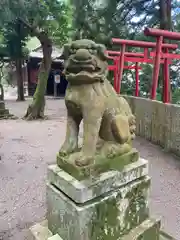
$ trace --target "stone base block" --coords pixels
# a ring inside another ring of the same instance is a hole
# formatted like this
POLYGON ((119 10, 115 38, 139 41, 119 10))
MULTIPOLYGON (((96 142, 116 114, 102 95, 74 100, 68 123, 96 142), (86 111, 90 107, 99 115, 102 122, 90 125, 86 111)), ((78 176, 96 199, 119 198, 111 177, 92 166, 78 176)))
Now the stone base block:
POLYGON ((0 109, 0 119, 17 119, 17 117, 13 116, 15 115, 10 114, 8 109, 2 109, 4 110, 0 109))
POLYGON ((164 231, 160 231, 160 240, 178 240, 174 238, 165 232, 164 231))
POLYGON ((86 179, 90 177, 90 176, 94 176, 94 177, 98 176, 102 173, 112 170, 122 171, 125 166, 134 162, 138 161, 139 157, 139 154, 137 150, 133 148, 132 150, 122 155, 117 155, 119 156, 108 158, 106 155, 105 157, 97 151, 97 152, 94 158, 94 162, 91 164, 87 166, 83 167, 77 167, 75 163, 71 162, 68 161, 69 157, 70 156, 62 156, 58 155, 57 158, 57 165, 62 169, 77 179, 80 180, 86 179))
POLYGON ((120 171, 108 171, 99 175, 98 177, 92 177, 85 180, 80 181, 75 178, 60 168, 56 165, 50 165, 48 168, 48 175, 47 179, 48 183, 53 185, 62 192, 70 198, 77 203, 84 203, 103 195, 113 190, 121 187, 129 183, 147 175, 148 173, 148 165, 146 160, 140 158, 139 160, 133 163, 127 165, 120 171))
POLYGON ((13 116, 15 115, 10 114, 8 109, 5 108, 5 104, 4 101, 0 101, 0 120, 3 119, 17 119, 17 117, 13 116))
POLYGON ((123 167, 121 171, 113 170, 102 173, 99 176, 88 178, 84 180, 78 180, 60 168, 56 165, 52 165, 48 168, 47 191, 47 211, 48 227, 53 234, 59 234, 64 239, 69 240, 73 239, 84 240, 98 240, 100 235, 104 239, 116 240, 129 233, 130 230, 138 226, 144 221, 149 218, 148 195, 150 184, 150 178, 146 175, 148 174, 147 161, 143 159, 139 159, 139 160, 123 167))
POLYGON ((57 234, 55 235, 51 236, 53 237, 48 238, 48 240, 62 240, 62 238, 57 234))
POLYGON ((0 115, 0 120, 9 119, 14 120, 19 119, 17 117, 11 114, 3 114, 5 115, 0 115))
POLYGON ((155 220, 147 219, 147 220, 143 222, 137 227, 130 231, 131 232, 127 235, 122 237, 122 240, 160 240, 160 220, 155 220))
POLYGON ((102 240, 103 239, 117 240, 124 235, 129 233, 131 229, 137 226, 147 219, 149 215, 148 202, 147 202, 149 186, 150 186, 150 177, 144 177, 141 179, 137 180, 97 198, 81 204, 76 203, 53 185, 47 183, 47 212, 48 226, 52 233, 54 234, 58 233, 63 239, 70 240, 74 239, 81 240, 98 240, 100 235, 102 240))
MULTIPOLYGON (((153 234, 152 232, 154 226, 154 229, 158 229, 159 227, 159 221, 148 219, 139 226, 140 227, 135 228, 130 234, 133 234, 133 231, 134 231, 135 236, 132 237, 132 235, 127 235, 122 238, 122 240, 157 240, 157 237, 153 238, 153 235, 148 236, 147 234, 153 234), (143 230, 146 235, 143 236, 143 230), (136 235, 139 238, 135 238, 136 235), (148 228, 149 225, 149 229, 148 228)), ((67 239, 63 239, 58 235, 57 234, 53 236, 49 229, 48 228, 48 224, 47 220, 42 222, 35 225, 30 229, 31 233, 32 234, 34 239, 32 240, 65 240, 67 239)), ((160 232, 158 240, 175 240, 174 238, 165 233, 161 231, 160 232)), ((72 240, 79 240, 77 239, 73 238, 72 240)))
POLYGON ((0 109, 0 115, 8 115, 9 114, 9 110, 7 109, 0 109))
POLYGON ((5 109, 5 102, 4 101, 0 101, 0 109, 5 109))
POLYGON ((47 240, 54 235, 52 233, 48 228, 48 223, 46 219, 45 221, 43 221, 40 223, 38 223, 30 228, 31 233, 33 238, 33 240, 47 240))

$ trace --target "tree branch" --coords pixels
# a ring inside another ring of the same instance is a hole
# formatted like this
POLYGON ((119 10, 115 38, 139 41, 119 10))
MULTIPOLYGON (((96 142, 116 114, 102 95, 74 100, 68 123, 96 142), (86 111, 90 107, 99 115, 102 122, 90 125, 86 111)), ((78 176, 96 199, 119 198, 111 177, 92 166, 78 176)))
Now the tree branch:
POLYGON ((20 22, 21 23, 32 31, 33 35, 34 35, 40 40, 41 44, 45 43, 45 42, 49 44, 52 44, 52 40, 48 37, 47 33, 43 32, 44 31, 40 31, 35 27, 30 24, 30 23, 19 17, 18 19, 20 22))

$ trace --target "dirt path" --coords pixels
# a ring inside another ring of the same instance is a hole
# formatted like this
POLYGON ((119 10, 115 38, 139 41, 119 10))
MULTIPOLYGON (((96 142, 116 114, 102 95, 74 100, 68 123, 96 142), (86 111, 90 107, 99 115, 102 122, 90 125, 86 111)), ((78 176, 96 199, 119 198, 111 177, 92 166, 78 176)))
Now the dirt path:
MULTIPOLYGON (((47 115, 51 116, 50 120, 38 122, 28 122, 21 120, 0 121, 0 142, 1 146, 0 150, 2 158, 0 166, 0 239, 5 240, 22 240, 29 239, 29 233, 27 229, 34 223, 42 220, 45 216, 46 207, 45 204, 45 182, 47 165, 55 162, 56 153, 59 149, 60 145, 65 137, 65 108, 62 100, 54 100, 52 99, 47 101, 47 115)), ((164 229, 178 239, 180 235, 180 172, 180 162, 170 155, 166 154, 159 148, 139 138, 135 142, 136 147, 140 150, 142 157, 148 159, 150 164, 150 174, 152 177, 152 187, 150 197, 150 205, 152 213, 157 216, 161 216, 164 229)), ((14 114, 22 117, 27 107, 28 101, 21 103, 10 101, 6 104, 14 114)))

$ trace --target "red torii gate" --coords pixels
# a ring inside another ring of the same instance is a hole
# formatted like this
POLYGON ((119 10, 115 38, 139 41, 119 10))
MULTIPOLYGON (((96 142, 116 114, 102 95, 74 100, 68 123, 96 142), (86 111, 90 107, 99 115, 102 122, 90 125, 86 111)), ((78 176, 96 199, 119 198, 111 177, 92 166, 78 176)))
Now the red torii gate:
MULTIPOLYGON (((119 52, 119 58, 118 75, 117 73, 118 79, 116 89, 117 93, 120 93, 121 80, 122 78, 124 63, 125 61, 134 62, 135 62, 137 67, 138 67, 138 63, 149 63, 153 64, 153 59, 148 57, 148 49, 151 48, 157 48, 157 47, 156 43, 151 42, 139 41, 132 40, 128 40, 113 38, 112 41, 113 43, 120 44, 121 46, 121 52, 119 52), (125 52, 126 46, 131 46, 144 48, 144 53, 129 53, 128 54, 125 52), (135 55, 137 54, 141 54, 139 56, 135 55), (128 56, 126 58, 126 54, 130 56, 128 56), (132 54, 133 57, 130 57, 131 54, 132 54)), ((167 52, 170 48, 172 50, 177 49, 178 45, 176 44, 170 44, 162 43, 161 48, 164 48, 167 52)), ((159 65, 161 61, 161 63, 165 63, 165 60, 163 59, 164 60, 160 60, 159 65)), ((167 64, 171 63, 168 60, 167 64)), ((137 76, 136 76, 137 78, 139 77, 137 76)))
MULTIPOLYGON (((114 61, 114 65, 109 65, 108 68, 110 71, 114 71, 114 87, 116 91, 117 93, 118 91, 117 87, 118 88, 119 70, 119 58, 121 53, 117 51, 111 51, 109 50, 105 52, 109 55, 113 55, 113 58, 112 56, 108 56, 108 58, 113 60, 114 61)), ((137 62, 136 62, 134 66, 133 65, 129 66, 128 65, 124 65, 123 69, 135 69, 136 82, 135 87, 135 96, 139 96, 139 70, 143 68, 139 66, 137 62)), ((143 53, 125 52, 125 60, 128 61, 128 57, 143 57, 144 55, 143 53)))
POLYGON ((168 48, 166 49, 165 50, 164 54, 162 50, 163 46, 163 39, 165 38, 171 40, 180 40, 180 33, 164 30, 152 28, 145 28, 144 33, 147 36, 151 36, 156 37, 156 41, 157 47, 156 45, 156 50, 155 54, 152 54, 150 55, 154 57, 154 66, 153 73, 152 84, 151 99, 155 99, 156 98, 156 94, 158 83, 159 72, 160 68, 160 64, 161 58, 163 58, 165 62, 164 63, 164 89, 163 96, 164 94, 163 100, 166 104, 167 103, 170 101, 169 90, 169 64, 168 59, 180 59, 180 54, 173 54, 168 52, 168 48))
MULTIPOLYGON (((144 53, 125 52, 124 62, 135 62, 135 66, 128 66, 124 65, 124 69, 135 69, 135 77, 136 81, 135 88, 135 96, 139 96, 139 70, 143 68, 139 66, 139 62, 153 63, 153 60, 150 58, 145 59, 144 54, 144 53)), ((119 60, 121 52, 113 51, 107 51, 105 52, 109 55, 115 55, 115 57, 109 56, 109 59, 113 59, 114 61, 114 65, 112 65, 108 66, 108 69, 112 71, 114 71, 114 87, 116 91, 117 92, 118 92, 117 87, 118 89, 117 82, 118 84, 119 74, 119 60)), ((119 82, 119 86, 121 86, 121 78, 119 82)), ((161 59, 161 63, 164 63, 163 59, 162 61, 161 59)), ((151 56, 151 53, 150 54, 151 56)), ((170 64, 170 61, 169 62, 170 64)))

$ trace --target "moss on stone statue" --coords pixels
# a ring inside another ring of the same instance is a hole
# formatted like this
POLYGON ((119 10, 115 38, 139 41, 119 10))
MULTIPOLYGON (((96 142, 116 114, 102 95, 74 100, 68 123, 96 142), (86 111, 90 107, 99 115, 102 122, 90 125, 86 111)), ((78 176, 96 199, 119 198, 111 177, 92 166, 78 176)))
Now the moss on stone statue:
MULTIPOLYGON (((61 235, 62 233, 62 238, 69 240, 73 238, 83 240, 83 239, 94 240, 118 240, 122 239, 124 235, 129 234, 130 231, 149 218, 148 198, 148 194, 150 183, 150 178, 146 176, 127 183, 120 187, 115 188, 109 191, 108 190, 99 196, 90 200, 80 203, 75 202, 72 196, 64 194, 61 188, 61 191, 52 184, 48 184, 48 213, 49 227, 51 231, 56 232, 61 235)), ((72 180, 69 178, 68 183, 72 180)), ((85 185, 87 181, 83 181, 85 185)), ((107 188, 105 184, 103 188, 107 188)))
MULTIPOLYGON (((85 39, 80 40, 77 40, 65 45, 64 48, 63 55, 65 59, 65 71, 66 78, 69 83, 66 90, 65 101, 67 109, 67 117, 66 138, 59 152, 58 164, 61 168, 61 156, 69 155, 70 161, 74 162, 77 166, 82 167, 90 165, 95 158, 97 158, 96 153, 97 147, 99 144, 99 140, 102 140, 104 145, 102 156, 105 154, 109 160, 108 154, 119 156, 131 151, 132 147, 131 143, 135 136, 136 121, 128 103, 123 97, 119 97, 107 79, 108 56, 106 54, 106 50, 105 46, 97 44, 91 40, 85 39), (77 152, 78 145, 79 125, 83 119, 83 142, 81 151, 77 152)), ((83 170, 87 171, 87 168, 83 170)))
POLYGON ((4 101, 0 101, 0 120, 5 119, 16 119, 18 118, 14 116, 14 115, 9 113, 9 110, 5 108, 5 102, 4 101))
POLYGON ((149 212, 147 206, 147 196, 146 192, 147 192, 150 185, 150 180, 144 179, 144 182, 143 179, 139 185, 135 184, 130 191, 127 191, 123 197, 120 193, 115 194, 114 198, 108 199, 107 201, 103 201, 96 205, 96 209, 93 216, 91 224, 92 226, 89 239, 94 240, 118 240, 124 235, 128 234, 130 230, 136 227, 148 218, 149 212))
POLYGON ((109 238, 110 236, 112 240, 117 240, 119 233, 119 229, 117 229, 118 221, 117 222, 118 214, 118 210, 116 202, 116 199, 111 199, 113 200, 109 200, 105 203, 98 204, 96 208, 96 211, 93 217, 92 222, 92 226, 90 239, 93 240, 109 240, 109 238))
POLYGON ((130 233, 122 237, 121 240, 156 240, 171 240, 168 238, 162 238, 162 236, 160 232, 160 221, 158 218, 157 220, 153 219, 148 219, 143 222, 137 227, 133 229, 130 233))
POLYGON ((80 180, 94 176, 97 176, 102 173, 108 171, 112 170, 116 170, 121 171, 126 165, 136 161, 139 159, 139 154, 137 150, 136 149, 132 149, 131 151, 123 155, 114 157, 115 158, 105 158, 101 155, 97 153, 94 159, 94 163, 84 167, 80 167, 76 165, 75 164, 75 163, 68 162, 68 156, 63 157, 58 155, 57 158, 57 162, 58 166, 71 175, 77 179, 80 180))

